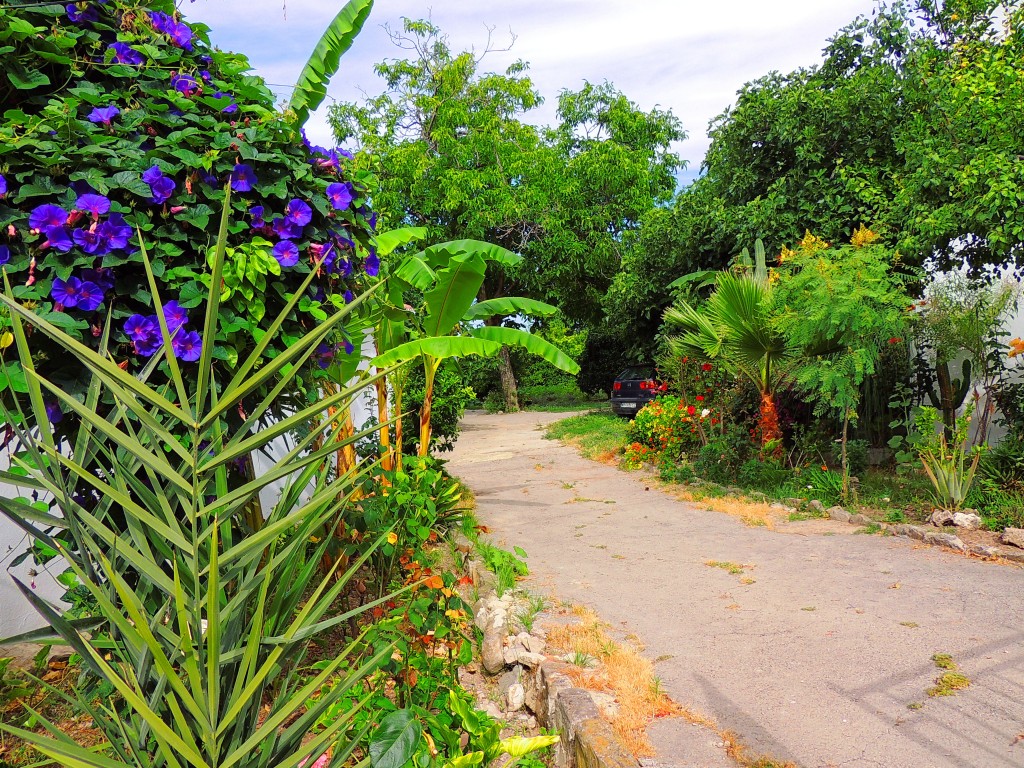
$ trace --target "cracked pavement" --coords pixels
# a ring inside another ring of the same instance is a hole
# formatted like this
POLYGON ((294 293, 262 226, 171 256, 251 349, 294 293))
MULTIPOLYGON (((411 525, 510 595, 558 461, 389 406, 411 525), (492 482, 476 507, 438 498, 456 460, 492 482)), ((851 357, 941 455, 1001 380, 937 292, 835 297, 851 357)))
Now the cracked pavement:
MULTIPOLYGON (((476 493, 479 520, 490 527, 492 540, 526 549, 531 573, 527 589, 594 608, 612 627, 640 639, 666 691, 682 705, 713 718, 723 728, 734 731, 751 750, 811 768, 876 765, 897 768, 997 768, 1024 764, 1024 569, 984 562, 900 538, 852 535, 855 526, 819 520, 781 525, 776 531, 747 526, 734 517, 675 499, 657 488, 652 478, 581 458, 573 449, 543 438, 543 425, 569 415, 531 412, 507 415, 468 414, 448 468, 476 493), (930 659, 934 653, 950 653, 972 685, 950 697, 929 697, 926 692, 941 672, 930 659), (752 566, 739 575, 704 564, 711 560, 752 566)), ((676 751, 669 738, 657 756, 664 765, 709 765, 676 751)))

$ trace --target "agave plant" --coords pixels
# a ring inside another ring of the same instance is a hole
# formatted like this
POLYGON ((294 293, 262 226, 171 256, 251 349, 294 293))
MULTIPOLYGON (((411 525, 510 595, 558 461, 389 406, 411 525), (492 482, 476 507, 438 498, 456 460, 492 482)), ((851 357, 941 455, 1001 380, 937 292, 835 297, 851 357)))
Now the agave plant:
MULTIPOLYGON (((304 290, 297 291, 280 317, 269 324, 250 356, 221 380, 213 364, 213 343, 204 346, 196 368, 185 371, 175 354, 152 271, 148 273, 164 345, 140 375, 127 374, 105 353, 110 321, 96 353, 20 304, 7 282, 0 306, 9 312, 19 360, 26 373, 32 420, 23 413, 5 414, 22 447, 0 479, 31 488, 51 500, 50 512, 39 512, 25 499, 0 498, 0 510, 36 539, 60 553, 98 606, 96 619, 68 620, 22 583, 20 588, 58 635, 80 655, 89 672, 112 687, 116 695, 105 700, 53 691, 92 719, 108 741, 99 748, 84 748, 37 714, 48 735, 2 726, 66 767, 291 768, 326 756, 325 766, 342 766, 366 734, 352 726, 353 708, 305 742, 312 725, 391 651, 362 656, 358 638, 315 676, 303 677, 298 667, 310 638, 348 620, 352 613, 330 614, 329 610, 371 548, 343 574, 337 566, 324 576, 317 571, 329 542, 321 533, 339 517, 359 479, 357 469, 338 476, 328 460, 339 445, 330 409, 347 408, 355 389, 346 386, 260 430, 260 416, 294 383, 294 376, 366 298, 366 293, 288 346, 286 353, 256 365, 304 290), (92 377, 83 403, 33 367, 32 338, 41 333, 80 360, 92 377), (241 484, 230 482, 229 466, 288 432, 307 435, 266 472, 241 484), (50 399, 82 421, 73 446, 56 442, 45 417, 50 399), (248 500, 276 481, 285 489, 258 530, 245 523, 248 500), (227 415, 238 411, 244 398, 265 383, 270 392, 239 428, 229 433, 227 415), (146 380, 157 365, 167 366, 169 385, 154 389, 146 380), (345 678, 306 709, 302 707, 333 675, 345 678)), ((225 200, 206 302, 204 339, 215 339, 229 208, 225 200)))

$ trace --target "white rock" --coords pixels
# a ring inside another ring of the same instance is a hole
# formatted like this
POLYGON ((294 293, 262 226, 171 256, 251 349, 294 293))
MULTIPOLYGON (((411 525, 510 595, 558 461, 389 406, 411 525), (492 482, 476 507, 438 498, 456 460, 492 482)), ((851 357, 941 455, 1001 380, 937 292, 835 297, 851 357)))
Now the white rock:
POLYGON ((533 668, 538 666, 546 660, 545 656, 538 653, 534 653, 524 650, 520 650, 516 656, 516 661, 524 666, 533 668))
POLYGON ((525 700, 525 690, 522 684, 518 683, 511 685, 506 693, 506 701, 510 712, 517 711, 523 707, 525 700))
POLYGON ((527 651, 538 654, 542 654, 546 646, 546 642, 543 638, 532 635, 528 635, 524 643, 523 644, 527 651))
POLYGON ((958 512, 953 514, 952 521, 954 526, 970 529, 976 529, 980 528, 982 521, 981 517, 977 514, 965 512, 958 512))
POLYGON ((474 612, 474 623, 481 631, 485 631, 491 615, 486 606, 479 604, 478 605, 474 612))

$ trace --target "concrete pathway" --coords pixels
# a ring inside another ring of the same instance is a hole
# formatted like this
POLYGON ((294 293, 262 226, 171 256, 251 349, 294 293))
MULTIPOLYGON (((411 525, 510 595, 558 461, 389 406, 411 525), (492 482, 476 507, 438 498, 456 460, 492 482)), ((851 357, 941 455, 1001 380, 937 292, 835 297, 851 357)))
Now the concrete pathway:
MULTIPOLYGON (((833 766, 879 766, 885 768, 1020 768, 1024 762, 1024 570, 986 563, 899 538, 850 534, 854 527, 829 521, 786 524, 777 531, 748 527, 734 517, 677 500, 654 487, 653 479, 580 458, 573 449, 543 438, 543 426, 565 414, 526 413, 505 415, 468 414, 449 466, 477 494, 478 514, 497 540, 523 547, 528 554, 533 590, 592 607, 609 623, 640 638, 668 693, 679 703, 711 717, 754 750, 810 768, 833 766), (972 684, 954 696, 930 698, 925 692, 940 673, 931 659, 934 653, 949 653, 972 684), (752 565, 742 576, 704 564, 710 560, 752 565)), ((684 756, 658 753, 663 763, 684 756)))

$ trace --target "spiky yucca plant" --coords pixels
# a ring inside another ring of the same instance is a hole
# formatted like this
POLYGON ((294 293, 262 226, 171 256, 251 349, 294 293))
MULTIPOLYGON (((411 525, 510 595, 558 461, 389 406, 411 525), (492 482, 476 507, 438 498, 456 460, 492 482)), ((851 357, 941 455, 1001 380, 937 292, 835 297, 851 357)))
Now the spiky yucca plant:
POLYGON ((69 621, 23 584, 18 585, 57 635, 76 650, 91 673, 111 686, 117 695, 105 700, 57 692, 79 711, 88 714, 107 739, 99 748, 84 748, 42 717, 48 736, 4 725, 63 767, 292 768, 330 752, 329 766, 342 766, 363 737, 352 725, 354 708, 303 744, 314 723, 391 651, 364 657, 357 639, 312 678, 297 669, 310 638, 350 618, 350 613, 329 616, 329 609, 371 549, 345 571, 318 572, 329 538, 322 535, 339 517, 360 477, 358 468, 339 477, 327 459, 340 448, 329 408, 347 408, 356 388, 343 387, 320 402, 295 411, 263 430, 260 419, 316 351, 365 300, 365 293, 268 361, 263 354, 308 286, 313 273, 258 342, 250 356, 221 378, 213 359, 229 206, 226 199, 210 276, 203 338, 207 340, 196 368, 186 374, 174 353, 157 286, 143 249, 164 346, 139 375, 127 374, 106 354, 109 322, 97 353, 21 305, 7 283, 0 305, 9 315, 18 358, 26 373, 31 412, 5 414, 21 446, 10 472, 0 473, 0 479, 34 490, 51 500, 50 512, 41 513, 24 499, 0 498, 0 510, 32 536, 60 553, 96 603, 97 618, 69 621), (85 401, 81 403, 33 367, 32 343, 40 333, 80 360, 92 377, 85 401), (240 486, 229 484, 229 465, 263 448, 286 432, 306 435, 268 471, 240 486), (47 401, 53 400, 82 422, 73 446, 55 441, 47 419, 47 401), (261 528, 246 525, 245 509, 256 493, 278 481, 286 487, 261 528), (227 414, 238 411, 243 398, 266 384, 269 393, 236 431, 226 432, 227 414), (348 676, 304 710, 309 697, 340 672, 348 676), (155 389, 146 382, 158 365, 166 366, 168 385, 155 389))

